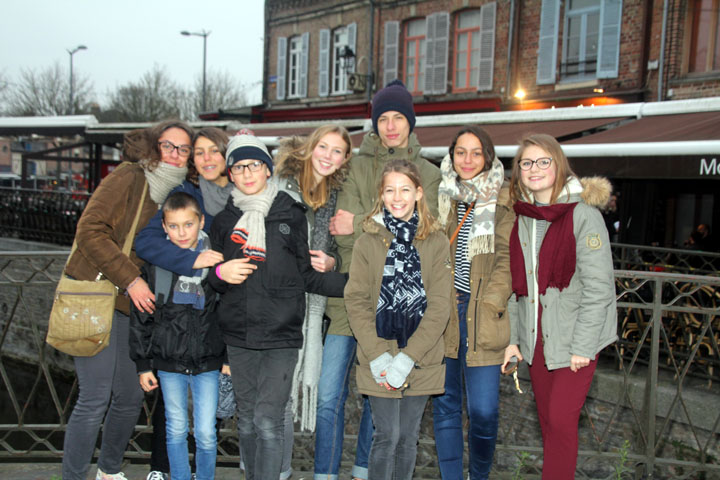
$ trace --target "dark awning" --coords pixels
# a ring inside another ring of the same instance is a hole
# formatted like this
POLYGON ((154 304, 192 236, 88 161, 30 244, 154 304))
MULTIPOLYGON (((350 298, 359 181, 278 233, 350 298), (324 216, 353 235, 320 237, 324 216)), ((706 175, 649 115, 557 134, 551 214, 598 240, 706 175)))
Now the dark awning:
MULTIPOLYGON (((528 133, 543 133, 551 135, 561 141, 566 138, 592 132, 601 127, 607 126, 626 119, 626 117, 612 117, 608 118, 598 118, 552 121, 543 121, 515 123, 480 124, 489 134, 495 145, 516 145, 522 136, 528 133)), ((416 127, 415 132, 422 146, 448 146, 456 133, 462 127, 458 125, 448 126, 416 127)))
POLYGON ((563 142, 565 144, 586 144, 609 143, 675 141, 714 140, 720 139, 720 111, 648 116, 617 126, 617 127, 563 142))

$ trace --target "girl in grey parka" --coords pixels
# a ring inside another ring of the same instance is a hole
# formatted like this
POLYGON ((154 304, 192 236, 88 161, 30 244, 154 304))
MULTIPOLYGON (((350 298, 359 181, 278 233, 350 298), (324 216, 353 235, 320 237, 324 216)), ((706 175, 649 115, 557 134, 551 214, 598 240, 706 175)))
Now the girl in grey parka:
POLYGON ((534 134, 523 138, 513 163, 510 190, 517 218, 510 237, 510 258, 513 293, 508 308, 511 327, 510 345, 506 348, 503 371, 513 356, 527 360, 543 438, 543 480, 574 479, 577 458, 579 414, 592 381, 599 351, 617 339, 616 307, 613 269, 608 234, 599 210, 609 199, 610 187, 608 180, 597 178, 580 181, 573 173, 559 144, 550 135, 534 134))

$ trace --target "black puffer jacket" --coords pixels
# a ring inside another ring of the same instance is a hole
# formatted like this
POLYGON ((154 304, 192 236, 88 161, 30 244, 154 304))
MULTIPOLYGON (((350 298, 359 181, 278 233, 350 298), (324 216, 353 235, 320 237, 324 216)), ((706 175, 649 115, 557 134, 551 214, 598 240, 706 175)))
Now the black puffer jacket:
MULTIPOLYGON (((202 282, 205 292, 205 308, 201 311, 191 306, 172 303, 172 290, 178 278, 173 272, 170 288, 169 299, 156 299, 156 309, 154 314, 141 313, 131 303, 130 328, 130 357, 136 363, 138 374, 155 369, 174 373, 197 374, 222 368, 225 356, 225 349, 215 313, 216 295, 206 281, 202 282)), ((141 269, 141 277, 146 280, 151 290, 155 290, 155 277, 157 267, 145 264, 141 269)))
MULTIPOLYGON (((240 285, 229 284, 217 277, 213 268, 209 275, 210 284, 222 294, 216 311, 225 343, 232 346, 254 349, 301 348, 303 341, 302 328, 305 312, 305 292, 337 297, 342 296, 347 276, 336 272, 319 273, 311 267, 307 235, 307 222, 302 205, 296 202, 286 193, 279 191, 265 219, 266 237, 266 260, 262 262, 253 262, 259 267, 240 285)), ((234 242, 230 236, 242 213, 233 203, 231 196, 226 208, 215 217, 210 235, 213 250, 221 252, 226 260, 245 258, 240 244, 234 242)))

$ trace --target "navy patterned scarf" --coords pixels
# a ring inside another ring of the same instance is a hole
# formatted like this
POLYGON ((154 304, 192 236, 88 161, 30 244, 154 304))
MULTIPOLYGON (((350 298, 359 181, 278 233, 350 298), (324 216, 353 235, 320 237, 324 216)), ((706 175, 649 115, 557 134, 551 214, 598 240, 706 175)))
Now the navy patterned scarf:
POLYGON ((378 337, 390 340, 397 340, 399 348, 404 348, 419 324, 427 307, 427 300, 422 280, 419 254, 412 243, 417 230, 419 220, 417 210, 407 222, 394 217, 384 208, 383 213, 384 226, 395 236, 390 246, 386 258, 376 316, 376 329, 378 337))

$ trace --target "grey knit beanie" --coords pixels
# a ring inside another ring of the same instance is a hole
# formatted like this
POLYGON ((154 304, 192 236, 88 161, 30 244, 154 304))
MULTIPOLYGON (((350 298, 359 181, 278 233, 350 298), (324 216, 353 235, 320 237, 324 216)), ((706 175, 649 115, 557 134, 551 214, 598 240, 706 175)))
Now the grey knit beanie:
POLYGON ((266 146, 256 136, 242 134, 231 137, 226 150, 226 165, 228 170, 238 161, 251 159, 263 161, 267 166, 272 175, 273 169, 273 163, 272 158, 269 153, 266 146))

